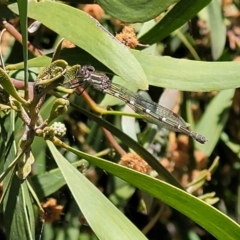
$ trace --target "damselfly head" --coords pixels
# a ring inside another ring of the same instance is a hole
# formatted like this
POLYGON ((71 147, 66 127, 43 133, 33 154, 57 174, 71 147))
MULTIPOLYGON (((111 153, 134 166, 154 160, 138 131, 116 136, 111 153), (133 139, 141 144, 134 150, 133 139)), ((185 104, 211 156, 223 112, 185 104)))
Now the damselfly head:
POLYGON ((77 79, 81 78, 79 79, 89 80, 91 77, 91 73, 95 71, 95 68, 91 66, 82 66, 81 68, 80 66, 77 72, 76 77, 77 79))

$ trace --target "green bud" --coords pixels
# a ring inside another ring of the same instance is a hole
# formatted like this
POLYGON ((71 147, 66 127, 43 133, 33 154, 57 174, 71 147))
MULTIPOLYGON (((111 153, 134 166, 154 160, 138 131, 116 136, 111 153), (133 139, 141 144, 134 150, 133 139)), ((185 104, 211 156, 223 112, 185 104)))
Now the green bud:
POLYGON ((49 66, 44 69, 38 76, 35 83, 36 86, 40 86, 45 87, 59 79, 61 77, 62 77, 66 70, 67 66, 68 65, 66 61, 62 60, 56 60, 49 66))
POLYGON ((60 122, 54 122, 51 127, 53 128, 55 132, 55 136, 58 137, 63 137, 66 133, 66 128, 64 124, 60 122))
POLYGON ((6 72, 2 69, 0 67, 0 83, 5 91, 18 101, 23 104, 26 105, 29 103, 24 99, 20 97, 15 88, 10 78, 6 72))
POLYGON ((66 113, 68 109, 69 101, 63 98, 58 98, 54 103, 51 110, 50 115, 48 119, 48 123, 49 123, 60 115, 62 115, 66 113))
POLYGON ((24 180, 25 180, 27 176, 31 173, 31 167, 35 160, 33 154, 30 152, 29 156, 27 158, 25 153, 24 155, 23 155, 21 159, 19 159, 18 166, 17 164, 18 170, 16 171, 16 175, 17 175, 19 179, 24 180))

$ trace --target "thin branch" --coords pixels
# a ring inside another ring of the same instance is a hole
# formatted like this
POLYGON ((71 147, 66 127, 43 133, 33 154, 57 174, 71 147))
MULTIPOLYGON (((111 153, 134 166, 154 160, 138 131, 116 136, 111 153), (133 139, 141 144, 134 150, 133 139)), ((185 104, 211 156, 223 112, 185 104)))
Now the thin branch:
POLYGON ((146 235, 154 226, 159 219, 163 212, 166 208, 166 206, 164 203, 159 209, 158 211, 146 226, 142 229, 142 233, 146 235))
POLYGON ((3 58, 2 51, 2 41, 3 35, 6 30, 7 29, 3 29, 1 32, 0 37, 0 60, 3 70, 7 71, 6 70, 5 65, 3 58))
MULTIPOLYGON (((18 42, 22 44, 22 36, 16 29, 15 27, 10 24, 5 20, 2 21, 2 22, 5 28, 18 42)), ((41 56, 45 55, 44 52, 39 49, 35 47, 28 41, 27 43, 28 49, 34 56, 41 56)))
POLYGON ((122 156, 126 155, 126 152, 124 150, 119 144, 113 136, 111 132, 110 133, 107 129, 103 128, 102 127, 103 133, 104 131, 105 136, 109 142, 111 147, 113 148, 122 156))

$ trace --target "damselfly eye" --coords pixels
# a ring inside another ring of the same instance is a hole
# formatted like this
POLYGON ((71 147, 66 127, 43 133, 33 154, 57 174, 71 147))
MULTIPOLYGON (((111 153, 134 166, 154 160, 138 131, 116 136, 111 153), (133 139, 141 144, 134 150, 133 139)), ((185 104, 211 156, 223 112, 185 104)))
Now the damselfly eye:
POLYGON ((86 67, 83 67, 79 69, 79 77, 83 77, 86 76, 86 75, 88 71, 86 67))
POLYGON ((88 66, 86 67, 88 71, 94 72, 95 70, 96 69, 92 66, 88 66))
POLYGON ((79 71, 81 72, 79 73, 84 75, 86 73, 86 69, 84 68, 83 68, 79 71))

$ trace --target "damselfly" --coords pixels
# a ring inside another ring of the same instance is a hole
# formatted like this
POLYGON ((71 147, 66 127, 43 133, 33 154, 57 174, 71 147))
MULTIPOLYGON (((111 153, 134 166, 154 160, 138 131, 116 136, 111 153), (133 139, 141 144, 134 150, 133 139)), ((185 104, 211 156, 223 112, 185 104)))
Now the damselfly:
POLYGON ((188 129, 187 124, 181 117, 172 111, 154 102, 143 97, 136 93, 132 92, 120 85, 114 83, 104 74, 100 72, 95 71, 94 67, 90 66, 82 66, 84 67, 79 67, 76 76, 75 82, 71 83, 73 88, 78 86, 89 85, 95 89, 113 96, 123 101, 133 109, 137 113, 141 116, 147 121, 170 130, 183 133, 193 138, 197 141, 203 144, 208 140, 203 136, 188 129))

